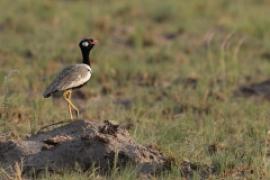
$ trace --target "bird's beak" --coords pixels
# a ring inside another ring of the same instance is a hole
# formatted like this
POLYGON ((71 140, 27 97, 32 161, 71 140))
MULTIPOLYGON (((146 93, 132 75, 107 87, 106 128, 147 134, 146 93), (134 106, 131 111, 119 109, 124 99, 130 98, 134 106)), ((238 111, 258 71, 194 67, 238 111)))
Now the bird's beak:
POLYGON ((98 43, 98 40, 94 40, 90 43, 94 45, 98 43))

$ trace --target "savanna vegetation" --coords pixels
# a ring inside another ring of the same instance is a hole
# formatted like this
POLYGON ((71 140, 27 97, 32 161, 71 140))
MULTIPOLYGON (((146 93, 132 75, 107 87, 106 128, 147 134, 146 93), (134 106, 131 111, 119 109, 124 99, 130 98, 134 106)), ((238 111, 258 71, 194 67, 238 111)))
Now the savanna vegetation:
MULTIPOLYGON (((74 101, 80 107, 82 118, 99 121, 108 120, 128 125, 130 134, 140 143, 155 145, 163 152, 175 160, 172 171, 156 176, 157 179, 178 179, 181 175, 186 175, 181 168, 184 162, 193 162, 212 170, 208 172, 207 177, 215 179, 220 178, 231 179, 236 178, 265 179, 270 178, 269 167, 268 136, 270 112, 270 102, 265 98, 247 98, 237 91, 241 86, 267 80, 270 76, 270 21, 269 14, 270 0, 239 0, 235 1, 223 0, 191 0, 187 1, 171 0, 166 1, 148 0, 126 0, 108 1, 102 0, 80 1, 66 0, 52 1, 18 0, 12 1, 0 0, 0 126, 1 138, 20 139, 28 134, 37 132, 43 126, 70 118, 65 102, 62 98, 44 99, 41 94, 61 67, 81 61, 81 57, 78 42, 83 37, 93 37, 99 40, 91 55, 93 73, 90 82, 74 95, 74 101)), ((100 176, 95 170, 71 172, 61 174, 46 174, 42 179, 136 179, 136 174, 131 166, 121 171, 117 171, 107 176, 100 176)), ((193 173, 192 178, 199 179, 204 173, 198 168, 193 173)), ((6 177, 5 173, 1 171, 1 177, 6 177)))

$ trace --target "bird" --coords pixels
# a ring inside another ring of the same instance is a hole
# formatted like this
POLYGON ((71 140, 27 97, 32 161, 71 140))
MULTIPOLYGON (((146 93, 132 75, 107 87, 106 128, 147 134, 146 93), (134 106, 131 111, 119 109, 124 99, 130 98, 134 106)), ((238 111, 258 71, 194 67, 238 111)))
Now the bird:
POLYGON ((92 49, 96 44, 97 42, 98 41, 92 38, 84 38, 79 42, 79 46, 81 50, 82 58, 82 63, 78 63, 73 65, 70 65, 62 69, 54 79, 48 86, 44 92, 43 95, 44 98, 47 98, 56 93, 57 93, 61 92, 68 105, 69 113, 72 120, 73 118, 72 110, 75 110, 76 112, 77 117, 79 117, 80 113, 78 108, 73 104, 71 100, 72 94, 72 90, 75 89, 80 88, 85 85, 90 80, 92 72, 91 65, 90 53, 92 49))

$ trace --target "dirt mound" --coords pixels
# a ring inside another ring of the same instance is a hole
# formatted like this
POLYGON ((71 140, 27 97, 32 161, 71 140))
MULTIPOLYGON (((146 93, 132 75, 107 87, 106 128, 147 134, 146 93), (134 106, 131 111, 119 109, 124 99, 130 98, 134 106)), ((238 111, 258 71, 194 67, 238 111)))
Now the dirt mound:
POLYGON ((120 168, 129 165, 133 165, 139 173, 150 174, 156 174, 171 168, 171 160, 165 156, 152 146, 145 146, 138 144, 132 139, 127 131, 119 126, 106 121, 102 123, 84 120, 79 120, 68 123, 67 125, 43 132, 40 132, 23 140, 12 140, 0 142, 0 163, 3 168, 9 172, 14 171, 19 162, 22 168, 21 171, 24 176, 36 175, 42 172, 48 171, 55 172, 61 172, 64 170, 72 170, 79 166, 83 170, 87 170, 93 167, 96 167, 100 173, 108 173, 115 167, 120 168))

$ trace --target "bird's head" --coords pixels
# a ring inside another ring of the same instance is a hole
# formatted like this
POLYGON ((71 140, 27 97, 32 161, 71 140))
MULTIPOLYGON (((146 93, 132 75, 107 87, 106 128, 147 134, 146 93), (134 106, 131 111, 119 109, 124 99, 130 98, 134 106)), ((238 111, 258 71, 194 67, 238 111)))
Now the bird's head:
POLYGON ((90 50, 94 47, 97 42, 98 41, 91 38, 85 38, 81 40, 79 44, 79 47, 83 50, 90 50))

